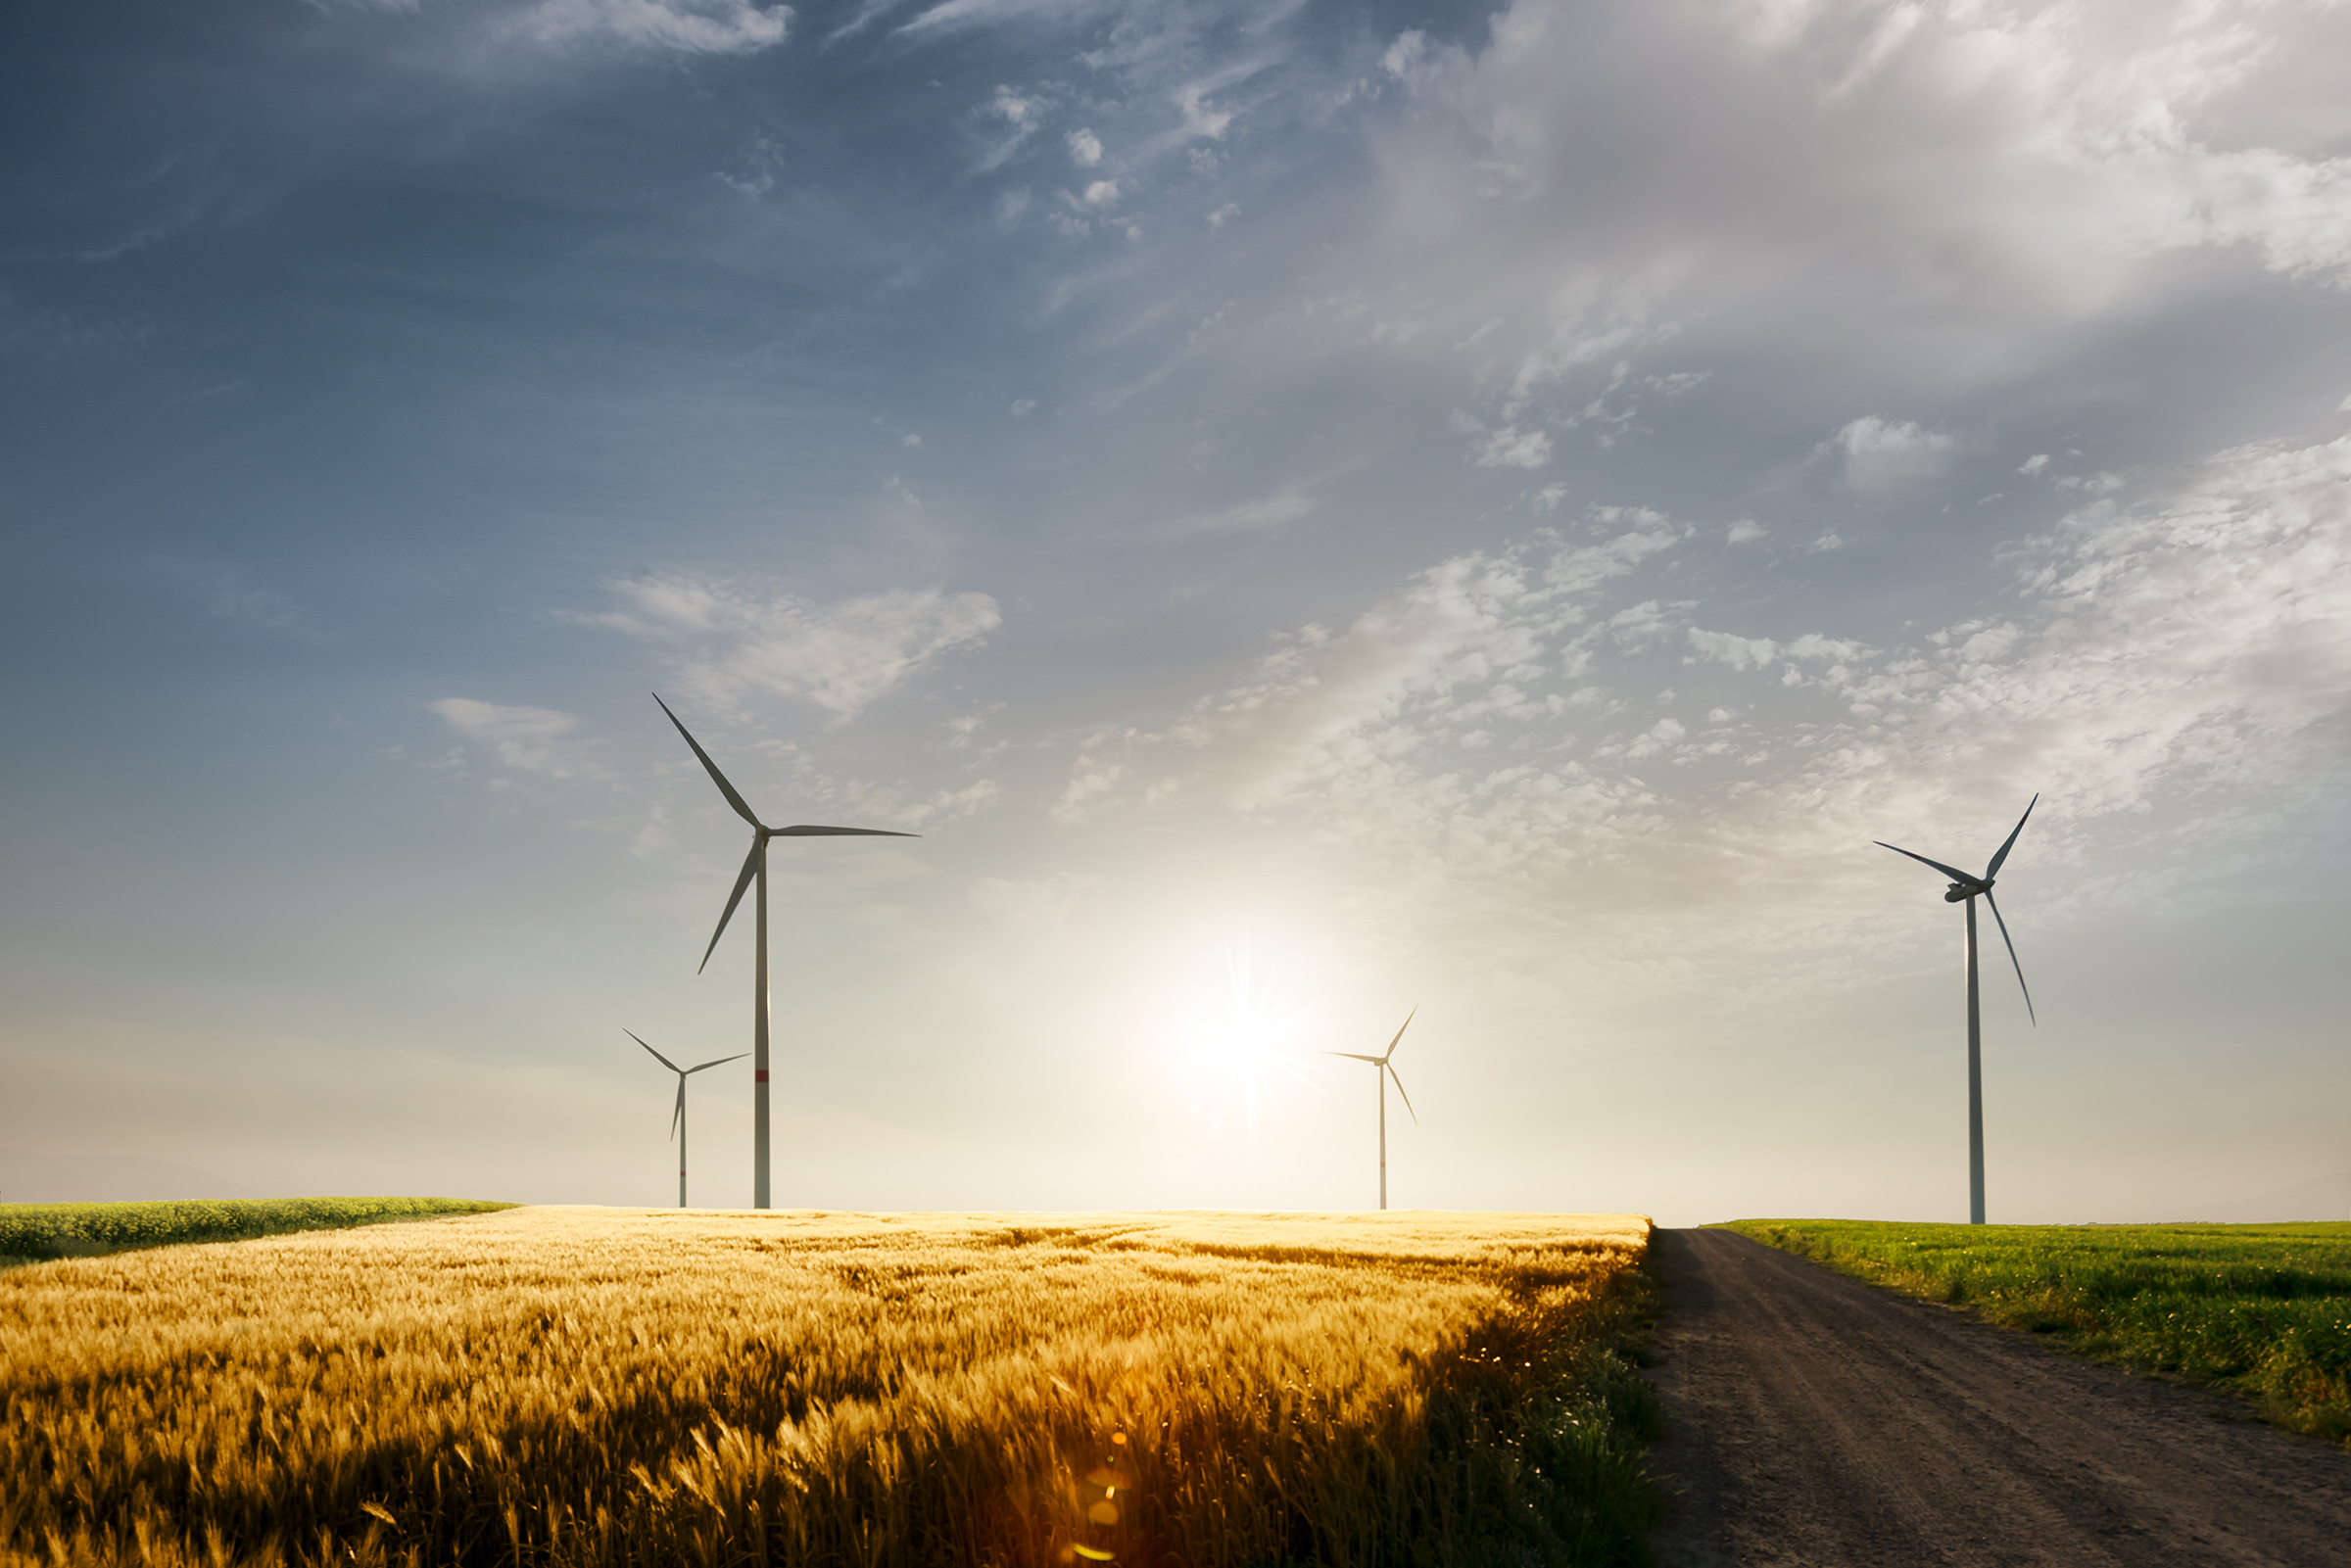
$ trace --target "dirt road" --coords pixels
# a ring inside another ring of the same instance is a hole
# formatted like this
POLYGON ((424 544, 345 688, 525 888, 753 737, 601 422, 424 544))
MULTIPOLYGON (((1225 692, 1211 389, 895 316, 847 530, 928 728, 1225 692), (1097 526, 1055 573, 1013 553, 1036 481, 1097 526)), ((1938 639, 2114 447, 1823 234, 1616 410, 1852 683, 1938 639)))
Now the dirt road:
POLYGON ((2351 1565, 2351 1454, 2249 1422, 2226 1400, 2062 1357, 1943 1307, 1902 1300, 1725 1231, 1658 1230, 1655 1248, 1669 1302, 1656 1377, 1673 1425, 1655 1459, 1681 1497, 1655 1544, 1662 1568, 1878 1565, 2274 1565, 2288 1568, 2351 1565))

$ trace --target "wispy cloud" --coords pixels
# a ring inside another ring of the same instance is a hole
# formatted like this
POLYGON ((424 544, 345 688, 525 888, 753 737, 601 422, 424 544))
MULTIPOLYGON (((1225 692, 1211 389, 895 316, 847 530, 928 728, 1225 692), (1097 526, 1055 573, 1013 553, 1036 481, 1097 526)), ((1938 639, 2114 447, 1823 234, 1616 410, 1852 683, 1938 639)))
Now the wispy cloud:
POLYGON ((1762 956, 1751 913, 1765 898, 1793 946, 1852 957, 1878 938, 1863 930, 1878 884, 1851 853, 1869 826, 1991 820, 2039 789, 2049 803, 2041 854, 2061 857, 2099 822, 2130 837, 2143 813, 2164 811, 2174 849, 2229 828, 2249 797, 2301 798, 2351 761, 2351 438, 2316 447, 2253 446, 2221 452, 2171 493, 2128 508, 2095 501, 2011 552, 2015 576, 2000 612, 1884 647, 1837 631, 1762 637, 1691 625, 1692 604, 1655 595, 1643 565, 1670 558, 1692 530, 1654 512, 1592 513, 1571 536, 1545 533, 1499 551, 1467 552, 1427 570, 1340 632, 1305 625, 1241 684, 1204 700, 1173 731, 1094 741, 1074 771, 1064 806, 1071 820, 1098 817, 1172 789, 1250 818, 1308 813, 1316 830, 1374 851, 1426 921, 1454 932, 1515 920, 1526 941, 1555 940, 1561 910, 1608 911, 1592 950, 1762 956), (1647 697, 1660 653, 1726 685, 1703 722, 1647 697))
POLYGON ((462 738, 484 747, 505 768, 566 779, 586 770, 562 742, 580 726, 577 716, 557 711, 524 706, 507 706, 465 697, 447 697, 423 704, 462 738))
POLYGON ((1082 765, 1071 787, 1088 797, 1107 793, 1126 775, 1128 788, 1197 784, 1233 807, 1257 811, 1307 796, 1353 801, 1370 818, 1405 809, 1403 779, 1441 737, 1470 723, 1521 728, 1564 713, 1567 695, 1540 689, 1576 678, 1589 662, 1593 602, 1601 590, 1680 542, 1687 530, 1658 512, 1604 509, 1587 518, 1582 528, 1602 537, 1581 543, 1549 531, 1501 553, 1474 552, 1430 569, 1340 632, 1309 624, 1265 657, 1248 683, 1201 701, 1177 728, 1158 737, 1135 737, 1133 768, 1102 749, 1082 765))
POLYGON ((1947 469, 1955 444, 1951 436, 1927 429, 1914 422, 1891 420, 1874 414, 1851 420, 1818 450, 1843 452, 1845 483, 1862 494, 1884 494, 1911 483, 1935 477, 1947 469))
POLYGON ((827 36, 825 41, 829 46, 857 34, 893 10, 902 9, 913 0, 859 0, 851 14, 827 36))
POLYGON ((541 0, 520 15, 514 26, 524 35, 546 44, 599 38, 637 48, 696 54, 734 54, 757 52, 784 43, 793 12, 789 5, 758 5, 752 0, 541 0))
POLYGON ((650 574, 610 585, 622 608, 574 618, 616 630, 668 649, 684 681, 701 701, 732 708, 752 692, 764 691, 809 701, 845 721, 953 649, 975 647, 1002 622, 998 606, 988 594, 936 590, 887 592, 827 602, 744 579, 650 574))
POLYGON ((911 35, 1010 23, 1070 16, 1100 8, 1100 0, 943 0, 905 22, 897 30, 900 34, 911 35))
MULTIPOLYGON (((1871 0, 1719 9, 1702 0, 1666 0, 1629 12, 1521 0, 1496 14, 1484 48, 1446 48, 1408 32, 1389 53, 1389 76, 1417 112, 1372 128, 1386 219, 1335 280, 1387 317, 1413 317, 1458 351, 1476 387, 1474 462, 1513 466, 1547 459, 1535 433, 1561 434, 1607 386, 1654 397, 1652 362, 1759 347, 1841 378, 1864 366, 1908 378, 1925 362, 1945 389, 2020 373, 2076 341, 2051 329, 2131 309, 2157 258, 2187 249, 2237 249, 2277 275, 2329 285, 2351 280, 2351 160, 2336 156, 2343 121, 2309 91, 2271 117, 2245 89, 2288 46, 2340 55, 2340 13, 2323 6, 2109 0, 2061 7, 1985 6, 1941 0, 1889 12, 1871 0), (2279 126, 2334 126, 2289 151, 2279 126)), ((1932 467, 1938 431, 1881 414, 1879 436, 1916 431, 1918 442, 1847 452, 1856 487, 1898 484, 1932 467)))
POLYGON ((1271 494, 1212 510, 1192 513, 1163 525, 1159 532, 1170 537, 1274 528, 1314 513, 1319 502, 1302 488, 1286 487, 1271 494))

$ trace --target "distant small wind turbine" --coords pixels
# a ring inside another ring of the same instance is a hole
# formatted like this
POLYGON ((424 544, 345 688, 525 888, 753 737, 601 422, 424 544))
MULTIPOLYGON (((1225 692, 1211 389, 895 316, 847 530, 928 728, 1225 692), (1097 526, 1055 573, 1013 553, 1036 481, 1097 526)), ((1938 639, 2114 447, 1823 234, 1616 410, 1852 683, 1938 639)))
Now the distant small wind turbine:
POLYGON ((1388 1079, 1394 1078, 1400 1095, 1416 1125, 1416 1116, 1390 1060, 1403 1034, 1416 1014, 1416 1006, 1399 1029, 1385 1053, 1376 1057, 1355 1053, 1328 1052, 1324 1054, 1372 1063, 1375 1067, 1375 1077, 1379 1099, 1378 1116, 1379 1137, 1379 1209, 1384 1212, 1387 1206, 1385 1140, 1385 1115, 1384 1092, 1388 1079))
POLYGON ((703 968, 748 885, 756 879, 754 992, 754 1136, 753 1207, 762 1210, 770 1208, 770 1027, 767 848, 772 837, 834 835, 921 836, 892 831, 801 825, 774 829, 763 825, 683 724, 655 692, 654 697, 713 780, 730 806, 753 828, 753 842, 701 963, 703 968))
POLYGON ((1950 877, 1945 902, 1965 902, 1965 978, 1967 1010, 1971 1223, 1984 1224, 1986 1218, 1981 1072, 1981 1032, 1978 949, 1975 899, 1981 895, 1991 910, 2012 961, 2033 1023, 2038 1022, 2018 959, 1992 893, 1995 879, 2038 801, 2038 793, 1980 878, 1882 841, 1873 841, 1950 877))
POLYGON ((666 1067, 678 1074, 678 1087, 672 1132, 679 1142, 680 1173, 679 1206, 682 1210, 687 1204, 686 1078, 693 1073, 741 1058, 744 1053, 700 1064, 690 1069, 680 1069, 640 1037, 624 1028, 627 1034, 666 1067))

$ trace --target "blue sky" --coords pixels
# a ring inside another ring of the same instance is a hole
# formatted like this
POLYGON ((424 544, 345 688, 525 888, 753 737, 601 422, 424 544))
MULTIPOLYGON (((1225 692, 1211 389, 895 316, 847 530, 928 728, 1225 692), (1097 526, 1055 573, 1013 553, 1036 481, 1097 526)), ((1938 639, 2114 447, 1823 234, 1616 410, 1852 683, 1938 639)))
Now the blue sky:
MULTIPOLYGON (((667 1202, 669 1083, 620 1030, 696 1061, 747 1045, 748 930, 694 973, 743 849, 738 825, 650 701, 661 690, 768 818, 906 829, 920 841, 816 840, 777 860, 778 1202, 837 1208, 1353 1207, 1372 1197, 1370 1087, 1322 1050, 1375 1050, 1417 1005, 1399 1062, 1421 1120, 1391 1121, 1392 1197, 1405 1206, 1964 1216, 1959 913, 1874 838, 1978 864, 2041 794, 2000 888, 2041 1021, 1988 973, 1988 1133, 1994 1219, 2181 1218, 2351 1167, 2341 1019, 2351 640, 2351 12, 2320 4, 1536 3, 1490 7, 690 0, 239 4, 15 15, 0 59, 0 523, 13 733, 1 778, 0 1197, 58 1196, 112 1165, 144 1192, 429 1192, 551 1201, 667 1202)), ((696 1201, 747 1202, 748 1064, 695 1080, 696 1201)))

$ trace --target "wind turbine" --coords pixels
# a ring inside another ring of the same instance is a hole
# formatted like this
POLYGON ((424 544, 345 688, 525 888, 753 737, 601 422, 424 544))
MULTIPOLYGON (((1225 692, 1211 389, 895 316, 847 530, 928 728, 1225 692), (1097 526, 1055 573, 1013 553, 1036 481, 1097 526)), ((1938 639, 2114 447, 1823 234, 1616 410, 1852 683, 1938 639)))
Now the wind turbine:
POLYGON ((1978 949, 1975 899, 1981 895, 1991 907, 2024 993, 2030 1019, 2037 1024, 2037 1019, 2013 945, 1992 894, 1993 882, 2038 801, 2038 793, 1980 878, 1882 841, 1873 841, 1925 865, 1952 879, 1944 901, 1965 903, 1964 958, 1967 1013, 1971 1224, 1986 1223, 1981 1071, 1981 1032, 1978 949))
POLYGON ((640 1037, 624 1028, 624 1032, 669 1069, 678 1074, 678 1091, 672 1130, 680 1144, 680 1187, 679 1206, 682 1210, 687 1204, 686 1078, 693 1073, 741 1058, 744 1053, 701 1064, 690 1069, 680 1069, 640 1037))
POLYGON ((703 969, 748 885, 756 879, 754 994, 754 1130, 753 1208, 764 1210, 770 1208, 770 1027, 767 848, 773 837, 835 835, 921 836, 892 831, 800 825, 774 829, 762 824, 696 740, 655 692, 653 696, 709 774, 730 806, 753 828, 753 841, 697 973, 703 969))
POLYGON ((1400 1095, 1416 1125, 1416 1116, 1390 1060, 1403 1034, 1416 1013, 1416 1006, 1399 1029, 1385 1053, 1376 1057, 1355 1053, 1324 1052, 1331 1055, 1374 1064, 1379 1103, 1379 1208, 1383 1212, 1387 1209, 1385 1140, 1385 1113, 1384 1092, 1388 1079, 1394 1078, 1400 1095))

